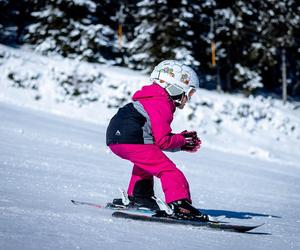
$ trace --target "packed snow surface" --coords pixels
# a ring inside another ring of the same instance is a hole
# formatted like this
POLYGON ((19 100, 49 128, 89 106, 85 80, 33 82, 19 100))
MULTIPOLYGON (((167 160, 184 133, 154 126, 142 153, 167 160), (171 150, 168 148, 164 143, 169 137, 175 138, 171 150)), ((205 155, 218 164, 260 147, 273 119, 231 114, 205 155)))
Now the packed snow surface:
MULTIPOLYGON (((182 153, 169 155, 186 175, 190 183, 194 205, 215 216, 225 216, 223 220, 251 225, 266 223, 251 234, 242 234, 195 228, 186 226, 149 223, 112 218, 110 210, 76 206, 71 203, 71 199, 83 200, 103 204, 119 196, 118 188, 127 186, 131 170, 130 163, 121 160, 109 152, 105 145, 105 126, 64 118, 0 102, 0 173, 1 177, 0 188, 0 239, 1 249, 167 249, 299 249, 300 245, 299 235, 300 231, 300 165, 271 162, 267 160, 223 152, 203 147, 199 153, 194 154, 182 153)), ((163 198, 159 182, 156 182, 155 188, 158 195, 163 198)))
MULTIPOLYGON (((266 223, 248 235, 186 226, 131 221, 110 217, 113 211, 73 205, 69 200, 74 199, 104 204, 119 196, 118 187, 126 189, 131 172, 131 164, 118 158, 109 151, 105 144, 105 132, 108 121, 119 106, 129 101, 132 93, 148 81, 146 75, 116 67, 102 66, 55 58, 42 57, 23 50, 17 50, 0 46, 0 200, 0 249, 201 249, 300 249, 300 133, 299 103, 290 103, 283 107, 279 100, 261 97, 246 98, 200 90, 188 107, 181 112, 176 112, 173 127, 175 133, 188 128, 196 130, 203 142, 201 150, 193 154, 183 152, 167 154, 186 175, 190 184, 193 204, 209 214, 230 222, 251 225, 266 223), (72 80, 77 83, 76 88, 71 84, 72 80)), ((156 195, 163 198, 159 180, 155 180, 156 195)))

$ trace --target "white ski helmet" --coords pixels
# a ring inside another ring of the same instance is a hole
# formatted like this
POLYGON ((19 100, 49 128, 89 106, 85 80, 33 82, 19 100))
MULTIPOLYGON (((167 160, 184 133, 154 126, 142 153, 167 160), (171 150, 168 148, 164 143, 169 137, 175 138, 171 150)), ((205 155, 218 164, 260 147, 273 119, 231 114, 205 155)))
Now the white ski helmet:
POLYGON ((150 76, 150 80, 153 81, 163 87, 173 99, 180 99, 183 93, 190 99, 191 95, 195 92, 197 87, 199 87, 199 81, 197 75, 194 70, 190 67, 178 61, 174 60, 165 60, 158 64, 154 69, 150 76))

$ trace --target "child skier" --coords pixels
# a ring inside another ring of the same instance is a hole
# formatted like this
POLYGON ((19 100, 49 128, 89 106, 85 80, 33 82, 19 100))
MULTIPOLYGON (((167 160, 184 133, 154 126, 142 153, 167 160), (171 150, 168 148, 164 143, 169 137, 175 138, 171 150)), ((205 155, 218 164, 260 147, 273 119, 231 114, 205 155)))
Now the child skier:
MULTIPOLYGON (((184 131, 180 133, 172 133, 170 126, 176 108, 183 109, 186 103, 194 94, 199 83, 196 73, 189 67, 177 61, 171 60, 166 60, 157 65, 153 71, 150 77, 152 84, 144 87, 133 95, 132 102, 119 109, 117 113, 111 120, 107 129, 106 142, 112 152, 122 158, 130 161, 134 164, 132 174, 127 193, 130 201, 129 206, 140 207, 146 207, 152 210, 159 210, 158 206, 153 198, 154 196, 153 183, 153 175, 160 179, 166 202, 174 211, 172 217, 179 218, 197 219, 204 221, 208 221, 208 216, 202 213, 191 205, 191 198, 188 183, 184 175, 168 157, 163 152, 164 150, 171 151, 177 151, 182 150, 190 152, 196 152, 200 147, 201 142, 195 131, 184 131)), ((114 199, 113 203, 116 205, 122 205, 122 199, 114 199)))

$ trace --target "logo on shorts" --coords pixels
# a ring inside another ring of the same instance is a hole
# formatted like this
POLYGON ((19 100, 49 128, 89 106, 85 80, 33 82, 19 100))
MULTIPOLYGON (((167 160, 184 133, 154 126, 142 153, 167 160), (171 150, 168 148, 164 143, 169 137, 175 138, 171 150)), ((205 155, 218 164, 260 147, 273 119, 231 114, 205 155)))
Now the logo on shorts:
POLYGON ((115 134, 117 136, 121 136, 121 133, 118 129, 115 134))

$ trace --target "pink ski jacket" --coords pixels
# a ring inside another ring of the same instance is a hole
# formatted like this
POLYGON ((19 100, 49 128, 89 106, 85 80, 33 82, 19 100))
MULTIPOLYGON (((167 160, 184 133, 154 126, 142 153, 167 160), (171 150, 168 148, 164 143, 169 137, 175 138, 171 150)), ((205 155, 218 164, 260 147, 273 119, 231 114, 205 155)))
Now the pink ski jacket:
POLYGON ((150 127, 155 144, 164 150, 170 149, 174 149, 179 148, 185 144, 185 138, 180 134, 172 134, 171 124, 176 107, 173 101, 165 90, 159 84, 154 83, 143 87, 133 95, 134 106, 142 113, 144 112, 138 109, 138 104, 141 104, 144 110, 150 118, 150 127))

